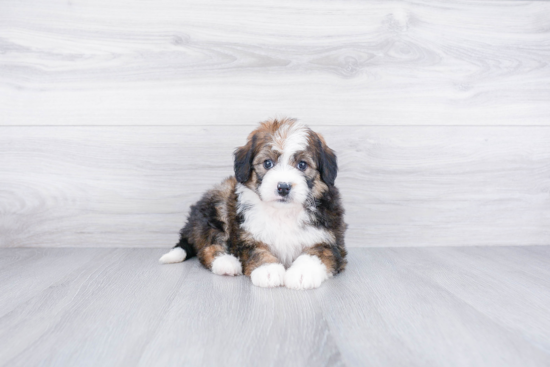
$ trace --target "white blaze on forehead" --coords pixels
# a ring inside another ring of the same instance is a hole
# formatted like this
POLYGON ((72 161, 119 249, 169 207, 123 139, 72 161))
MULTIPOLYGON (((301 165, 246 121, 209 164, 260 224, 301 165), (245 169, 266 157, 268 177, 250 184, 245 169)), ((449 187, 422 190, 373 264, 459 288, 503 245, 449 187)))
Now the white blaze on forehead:
POLYGON ((308 144, 309 129, 304 125, 294 120, 287 120, 273 133, 271 146, 274 151, 281 153, 274 167, 267 172, 263 178, 259 189, 259 193, 262 199, 268 202, 276 201, 280 201, 281 197, 277 191, 277 187, 279 183, 285 183, 290 184, 292 188, 287 200, 297 203, 304 203, 308 197, 309 188, 303 174, 295 166, 290 164, 292 158, 297 152, 305 150, 308 144))
POLYGON ((304 125, 298 122, 293 122, 282 125, 276 132, 273 137, 273 149, 280 152, 282 155, 279 159, 279 163, 288 163, 289 159, 297 152, 306 149, 308 140, 308 128, 304 125))

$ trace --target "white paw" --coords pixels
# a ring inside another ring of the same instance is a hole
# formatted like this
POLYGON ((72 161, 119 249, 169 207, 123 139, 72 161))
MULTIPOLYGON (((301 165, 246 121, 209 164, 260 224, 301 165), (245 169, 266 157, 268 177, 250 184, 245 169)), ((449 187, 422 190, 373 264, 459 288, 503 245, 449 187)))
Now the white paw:
POLYGON ((303 254, 298 257, 286 272, 284 281, 287 288, 299 290, 318 288, 329 276, 326 267, 318 257, 314 255, 303 254))
POLYGON ((171 263, 176 263, 184 261, 186 257, 186 251, 184 250, 180 247, 176 247, 171 250, 160 258, 159 261, 160 262, 164 264, 171 263))
POLYGON ((253 285, 261 287, 277 287, 283 285, 284 283, 285 268, 282 264, 274 263, 266 264, 259 267, 252 271, 251 278, 253 285))
POLYGON ((229 254, 225 254, 219 256, 215 258, 212 264, 212 273, 219 275, 225 275, 234 276, 242 274, 242 266, 239 260, 234 256, 229 254))

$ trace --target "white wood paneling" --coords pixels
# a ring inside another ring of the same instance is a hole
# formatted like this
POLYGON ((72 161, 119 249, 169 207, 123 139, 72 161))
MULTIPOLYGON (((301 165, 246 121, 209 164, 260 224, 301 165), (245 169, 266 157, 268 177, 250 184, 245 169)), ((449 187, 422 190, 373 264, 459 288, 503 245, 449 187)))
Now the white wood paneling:
POLYGON ((74 1, 3 0, 0 5, 0 125, 251 125, 268 116, 284 114, 297 116, 314 125, 547 125, 550 121, 550 1, 401 1, 253 1, 249 0, 141 1, 120 0, 74 1))
MULTIPOLYGON (((183 224, 189 207, 206 190, 232 173, 232 151, 244 143, 250 127, 188 127, 184 126, 142 127, 13 127, 0 127, 0 247, 36 246, 171 247, 177 240, 177 232, 183 224)), ((313 127, 326 136, 330 146, 338 152, 340 171, 337 183, 342 193, 350 227, 347 236, 348 246, 412 246, 550 244, 550 127, 415 127, 411 126, 335 127, 313 127)))

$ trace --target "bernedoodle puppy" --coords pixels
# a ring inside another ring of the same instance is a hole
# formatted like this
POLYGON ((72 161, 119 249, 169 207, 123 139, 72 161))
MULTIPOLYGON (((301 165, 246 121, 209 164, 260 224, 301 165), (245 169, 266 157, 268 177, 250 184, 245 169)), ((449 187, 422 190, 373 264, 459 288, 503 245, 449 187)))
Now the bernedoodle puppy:
POLYGON ((244 274, 251 277, 252 284, 262 287, 284 286, 294 289, 309 289, 319 287, 322 282, 344 270, 346 265, 344 235, 347 226, 342 218, 344 214, 338 189, 334 186, 337 173, 337 159, 334 151, 327 146, 323 137, 294 119, 265 121, 247 137, 247 144, 235 150, 234 157, 234 175, 224 180, 221 184, 209 191, 191 208, 187 224, 181 229, 179 243, 169 252, 160 258, 160 263, 174 263, 183 261, 196 255, 201 263, 215 274, 234 276, 244 274))

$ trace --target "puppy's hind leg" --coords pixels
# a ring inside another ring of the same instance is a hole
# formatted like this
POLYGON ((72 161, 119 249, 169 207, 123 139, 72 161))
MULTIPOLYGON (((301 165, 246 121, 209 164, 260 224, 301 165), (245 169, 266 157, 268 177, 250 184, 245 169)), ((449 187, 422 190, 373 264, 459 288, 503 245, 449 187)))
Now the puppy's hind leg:
POLYGON ((167 253, 162 256, 159 260, 159 262, 165 264, 174 263, 178 263, 195 256, 196 252, 192 245, 188 242, 187 238, 181 235, 179 243, 172 249, 167 253))

